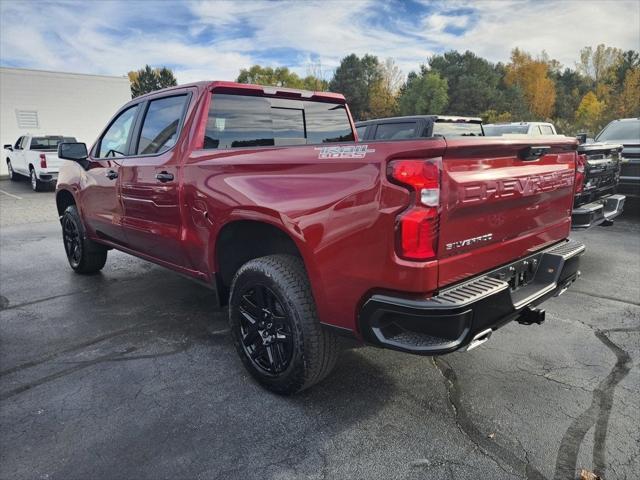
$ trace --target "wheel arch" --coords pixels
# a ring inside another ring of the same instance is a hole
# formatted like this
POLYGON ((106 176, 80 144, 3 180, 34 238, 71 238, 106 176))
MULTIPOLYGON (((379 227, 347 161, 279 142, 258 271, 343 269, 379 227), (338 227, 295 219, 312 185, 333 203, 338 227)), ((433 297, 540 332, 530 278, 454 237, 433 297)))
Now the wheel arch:
POLYGON ((229 296, 229 291, 233 277, 240 267, 248 261, 252 259, 275 254, 287 254, 300 258, 309 274, 309 266, 305 258, 301 239, 296 240, 283 226, 269 221, 250 219, 237 219, 227 223, 219 230, 214 244, 213 263, 216 274, 218 292, 221 304, 226 304, 229 296))
POLYGON ((56 192, 56 204, 59 217, 63 217, 62 216, 67 208, 72 205, 77 205, 77 204, 73 195, 69 190, 63 189, 56 192))

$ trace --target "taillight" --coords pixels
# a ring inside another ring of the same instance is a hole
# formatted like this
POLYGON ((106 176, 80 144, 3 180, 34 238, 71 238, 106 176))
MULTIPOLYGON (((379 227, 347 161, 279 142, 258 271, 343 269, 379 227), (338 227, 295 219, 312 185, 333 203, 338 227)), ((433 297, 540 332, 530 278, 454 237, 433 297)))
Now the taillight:
POLYGON ((587 162, 587 158, 585 154, 577 154, 576 164, 575 185, 575 193, 579 193, 583 191, 584 186, 585 174, 585 170, 587 162))
POLYGON ((42 152, 39 156, 40 160, 40 167, 43 168, 47 168, 46 155, 43 153, 42 152))
POLYGON ((397 252, 400 257, 411 260, 425 261, 436 257, 438 238, 438 213, 440 186, 440 172, 438 164, 432 161, 418 160, 396 160, 389 163, 388 174, 391 180, 410 189, 412 193, 411 206, 397 218, 398 235, 397 240, 397 252))

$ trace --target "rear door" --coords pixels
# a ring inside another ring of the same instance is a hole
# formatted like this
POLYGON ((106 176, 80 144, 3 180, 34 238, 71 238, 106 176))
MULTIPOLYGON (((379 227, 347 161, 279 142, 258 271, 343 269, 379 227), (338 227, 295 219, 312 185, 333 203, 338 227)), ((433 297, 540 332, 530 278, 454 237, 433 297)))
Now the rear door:
POLYGON ((447 141, 447 149, 443 160, 439 249, 440 266, 439 285, 443 286, 519 258, 565 238, 569 235, 575 171, 576 142, 566 139, 562 141, 536 140, 487 140, 485 145, 477 140, 456 139, 447 141), (549 147, 542 156, 536 156, 534 150, 538 147, 549 147))
POLYGON ((165 95, 150 99, 141 106, 141 114, 138 122, 132 147, 133 155, 123 162, 120 171, 121 198, 124 210, 123 224, 128 243, 133 249, 151 256, 156 259, 176 265, 183 265, 185 260, 180 240, 181 220, 179 197, 179 184, 181 151, 176 147, 191 95, 190 89, 179 89, 165 95))

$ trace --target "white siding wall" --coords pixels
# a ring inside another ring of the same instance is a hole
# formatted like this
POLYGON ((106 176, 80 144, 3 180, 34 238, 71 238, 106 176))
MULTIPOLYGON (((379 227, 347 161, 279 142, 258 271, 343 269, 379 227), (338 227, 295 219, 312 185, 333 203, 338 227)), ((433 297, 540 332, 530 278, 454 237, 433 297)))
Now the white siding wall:
MULTIPOLYGON (((115 112, 124 104, 131 99, 130 84, 126 76, 120 77, 63 73, 1 67, 0 72, 0 145, 15 143, 18 137, 24 134, 73 136, 90 146, 115 112), (36 111, 38 118, 38 128, 19 128, 16 114, 16 110, 36 111)), ((4 157, 0 163, 0 174, 6 174, 6 161, 4 157)))

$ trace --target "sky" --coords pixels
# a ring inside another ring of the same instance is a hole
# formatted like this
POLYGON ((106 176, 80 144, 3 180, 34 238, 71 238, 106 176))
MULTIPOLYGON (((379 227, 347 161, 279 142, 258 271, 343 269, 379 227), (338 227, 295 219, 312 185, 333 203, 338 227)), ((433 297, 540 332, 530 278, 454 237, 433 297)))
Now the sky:
POLYGON ((288 1, 215 1, 211 2, 125 1, 38 2, 25 0, 0 0, 0 66, 7 66, 92 74, 123 75, 146 65, 172 67, 179 83, 203 80, 234 80, 241 69, 256 64, 288 67, 300 75, 306 75, 313 64, 329 80, 341 58, 351 53, 377 55, 381 60, 392 56, 405 74, 416 69, 432 55, 451 50, 469 50, 492 61, 508 61, 511 50, 517 46, 538 56, 543 50, 566 66, 573 68, 583 46, 601 44, 640 51, 640 1, 610 0, 574 0, 429 1, 425 0, 387 1, 360 0, 288 1))

